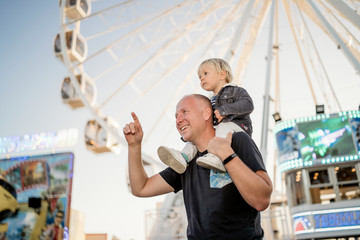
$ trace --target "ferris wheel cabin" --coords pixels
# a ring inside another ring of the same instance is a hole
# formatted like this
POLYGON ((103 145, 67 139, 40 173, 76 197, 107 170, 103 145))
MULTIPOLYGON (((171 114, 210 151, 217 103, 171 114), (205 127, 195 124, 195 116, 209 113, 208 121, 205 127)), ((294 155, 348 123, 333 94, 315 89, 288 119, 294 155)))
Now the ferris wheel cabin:
POLYGON ((91 10, 91 6, 90 1, 86 0, 66 0, 66 4, 65 9, 66 17, 71 20, 74 20, 85 17, 90 15, 91 10))
POLYGON ((279 156, 278 161, 280 170, 284 175, 287 199, 290 212, 293 229, 296 239, 336 239, 360 236, 360 111, 349 111, 335 114, 321 114, 311 117, 281 122, 276 125, 274 130, 279 156))
POLYGON ((79 94, 83 95, 90 105, 91 107, 95 102, 96 96, 95 91, 96 89, 94 85, 94 82, 89 78, 83 74, 80 74, 76 76, 76 78, 80 88, 80 94, 77 92, 75 87, 71 84, 71 80, 70 77, 65 77, 62 84, 61 90, 61 94, 64 105, 65 104, 69 106, 74 109, 79 108, 84 106, 84 104, 79 94))
MULTIPOLYGON (((98 153, 111 152, 116 145, 117 145, 116 141, 109 132, 108 132, 95 120, 89 120, 85 128, 84 134, 85 140, 85 144, 87 149, 96 153, 98 153)), ((112 123, 109 119, 105 118, 105 122, 107 123, 109 127, 114 127, 112 123)))
MULTIPOLYGON (((87 55, 87 44, 85 40, 79 32, 74 30, 70 30, 65 33, 65 40, 67 48, 67 55, 69 56, 69 60, 72 62, 82 62, 86 59, 87 55)), ((64 61, 64 57, 62 54, 61 47, 60 34, 57 34, 54 41, 54 50, 56 57, 58 57, 63 63, 64 61)))

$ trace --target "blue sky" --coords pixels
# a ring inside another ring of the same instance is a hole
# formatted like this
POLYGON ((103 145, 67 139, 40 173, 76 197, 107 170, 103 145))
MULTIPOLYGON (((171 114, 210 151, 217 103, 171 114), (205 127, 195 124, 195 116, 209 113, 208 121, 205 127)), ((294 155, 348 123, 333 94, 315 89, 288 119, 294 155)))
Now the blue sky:
POLYGON ((22 134, 30 131, 33 132, 51 130, 57 130, 53 127, 62 128, 66 128, 71 126, 71 122, 68 116, 69 111, 62 106, 60 95, 60 86, 65 70, 54 56, 52 49, 52 43, 55 35, 59 29, 59 15, 56 2, 38 2, 35 6, 29 2, 23 2, 20 9, 18 2, 11 1, 7 3, 1 2, 1 29, 2 33, 0 49, 1 49, 2 63, 0 67, 2 73, 1 84, 1 108, 4 114, 2 118, 1 131, 2 136, 22 134), (54 125, 54 112, 65 117, 54 125))
POLYGON ((1 113, 0 136, 21 136, 27 134, 73 128, 78 128, 80 133, 78 146, 68 149, 75 153, 75 162, 72 203, 72 208, 81 211, 85 216, 85 233, 104 233, 113 234, 123 239, 144 239, 144 210, 155 208, 155 202, 162 198, 148 199, 141 199, 133 197, 127 189, 125 160, 111 153, 97 155, 85 149, 82 132, 90 116, 89 112, 84 109, 73 111, 62 103, 60 92, 62 80, 67 74, 66 69, 53 53, 53 41, 60 28, 58 1, 1 1, 0 6, 1 33, 0 42, 1 63, 0 68, 1 75, 0 82, 0 105, 1 113))

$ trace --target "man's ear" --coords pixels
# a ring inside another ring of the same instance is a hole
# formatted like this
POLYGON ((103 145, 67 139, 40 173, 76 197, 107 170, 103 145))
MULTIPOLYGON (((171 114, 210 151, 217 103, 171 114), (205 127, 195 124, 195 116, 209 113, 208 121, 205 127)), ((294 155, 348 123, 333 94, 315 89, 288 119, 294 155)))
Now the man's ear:
POLYGON ((204 109, 203 114, 204 118, 206 121, 209 120, 210 117, 212 120, 212 113, 213 115, 212 110, 210 107, 208 107, 204 109))

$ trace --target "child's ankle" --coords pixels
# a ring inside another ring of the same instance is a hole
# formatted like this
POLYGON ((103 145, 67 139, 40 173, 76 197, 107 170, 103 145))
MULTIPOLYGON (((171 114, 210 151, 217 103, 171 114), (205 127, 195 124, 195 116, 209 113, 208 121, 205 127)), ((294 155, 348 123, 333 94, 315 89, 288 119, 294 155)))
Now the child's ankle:
POLYGON ((182 153, 181 153, 186 162, 189 163, 190 162, 188 156, 186 154, 182 153))

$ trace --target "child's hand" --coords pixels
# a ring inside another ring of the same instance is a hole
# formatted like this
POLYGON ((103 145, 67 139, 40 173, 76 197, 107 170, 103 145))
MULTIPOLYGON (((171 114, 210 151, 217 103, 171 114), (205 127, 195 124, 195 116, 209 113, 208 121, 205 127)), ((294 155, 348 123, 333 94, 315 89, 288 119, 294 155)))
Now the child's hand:
POLYGON ((215 110, 214 113, 216 118, 217 118, 219 124, 223 119, 224 117, 223 115, 222 117, 218 110, 215 110))

